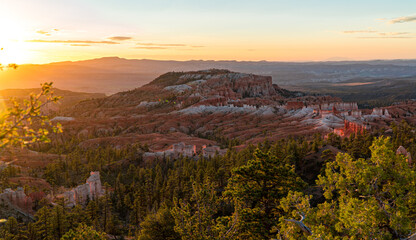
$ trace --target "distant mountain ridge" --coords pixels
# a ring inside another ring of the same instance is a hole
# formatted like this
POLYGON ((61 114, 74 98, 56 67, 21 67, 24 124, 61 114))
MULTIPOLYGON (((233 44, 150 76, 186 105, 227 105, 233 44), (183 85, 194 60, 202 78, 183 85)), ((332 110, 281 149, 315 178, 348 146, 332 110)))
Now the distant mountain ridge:
POLYGON ((40 83, 52 81, 57 88, 75 91, 92 92, 99 92, 111 94, 139 87, 150 82, 151 80, 164 73, 174 71, 194 71, 202 69, 227 69, 238 72, 272 76, 273 82, 283 86, 297 85, 305 83, 318 82, 341 82, 361 78, 369 79, 378 78, 399 78, 416 76, 416 60, 390 60, 356 61, 316 62, 279 62, 257 61, 218 61, 202 60, 180 61, 136 59, 127 59, 115 57, 107 57, 96 59, 72 62, 60 62, 41 65, 27 64, 21 65, 16 71, 0 71, 0 88, 19 88, 38 87, 40 83))

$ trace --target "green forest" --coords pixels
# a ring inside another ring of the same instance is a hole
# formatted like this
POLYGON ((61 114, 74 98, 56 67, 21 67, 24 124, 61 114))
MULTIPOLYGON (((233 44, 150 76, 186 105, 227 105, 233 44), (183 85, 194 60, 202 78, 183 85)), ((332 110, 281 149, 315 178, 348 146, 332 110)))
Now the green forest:
MULTIPOLYGON (((415 232, 416 212, 416 176, 413 165, 402 155, 397 155, 395 150, 402 145, 415 156, 416 144, 414 138, 415 127, 404 122, 392 126, 393 133, 388 137, 378 133, 366 133, 342 139, 332 134, 325 138, 317 134, 311 139, 291 137, 275 142, 265 141, 255 146, 251 145, 238 152, 234 150, 232 142, 226 155, 207 159, 200 157, 196 160, 187 158, 171 159, 167 158, 149 162, 143 161, 142 154, 146 146, 133 145, 123 149, 104 148, 90 149, 79 148, 77 138, 62 143, 54 142, 32 145, 34 150, 67 155, 65 159, 48 165, 43 176, 53 187, 72 187, 84 182, 90 171, 100 171, 106 194, 99 199, 90 202, 85 206, 78 205, 72 208, 65 207, 63 202, 52 205, 44 201, 36 202, 35 220, 26 222, 11 217, 0 227, 0 239, 136 239, 140 240, 165 239, 402 239, 415 232), (322 161, 306 162, 307 156, 313 154, 318 155, 322 161), (328 145, 340 150, 338 154, 328 149, 323 151, 328 145)), ((2 188, 7 187, 7 178, 16 173, 9 169, 2 172, 2 188)))

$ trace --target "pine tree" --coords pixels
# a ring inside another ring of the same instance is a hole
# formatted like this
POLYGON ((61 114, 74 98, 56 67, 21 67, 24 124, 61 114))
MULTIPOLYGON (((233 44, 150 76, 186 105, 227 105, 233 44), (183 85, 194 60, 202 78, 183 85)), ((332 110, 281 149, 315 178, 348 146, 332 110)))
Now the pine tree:
POLYGON ((176 225, 175 226, 175 231, 179 233, 182 239, 182 240, 191 239, 197 240, 218 239, 219 233, 216 228, 215 217, 219 210, 219 201, 214 185, 208 181, 202 185, 194 182, 193 187, 193 193, 189 203, 181 200, 175 202, 175 206, 172 210, 176 225))
POLYGON ((269 153, 264 153, 259 150, 256 150, 254 159, 248 161, 246 165, 234 169, 225 194, 234 202, 235 210, 234 217, 237 239, 269 239, 276 236, 276 232, 275 227, 281 214, 279 207, 279 200, 287 195, 290 190, 301 188, 304 184, 302 180, 295 174, 293 166, 269 153))

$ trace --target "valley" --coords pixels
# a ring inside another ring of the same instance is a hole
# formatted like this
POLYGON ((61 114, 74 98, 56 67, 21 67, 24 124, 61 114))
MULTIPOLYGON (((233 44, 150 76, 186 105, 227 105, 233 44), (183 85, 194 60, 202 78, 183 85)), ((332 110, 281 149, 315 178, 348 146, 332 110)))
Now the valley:
POLYGON ((19 0, 0 2, 0 240, 359 240, 416 240, 416 13, 416 1, 328 1, 241 0, 213 1, 171 0, 167 1, 124 0, 114 1, 89 0, 85 1, 19 0))
MULTIPOLYGON (((172 198, 183 195, 190 197, 193 193, 181 188, 170 192, 169 187, 190 184, 189 175, 179 177, 184 168, 181 164, 190 165, 192 178, 204 175, 213 177, 219 189, 225 188, 232 169, 240 167, 260 149, 273 152, 281 161, 292 163, 296 173, 306 184, 303 191, 313 196, 311 202, 315 205, 325 201, 322 191, 315 183, 327 162, 332 161, 338 153, 348 153, 355 157, 370 157, 369 149, 373 136, 392 136, 396 150, 411 162, 411 156, 416 154, 416 145, 398 133, 405 130, 408 135, 416 130, 411 126, 416 125, 416 101, 408 100, 381 107, 363 108, 356 101, 346 102, 340 98, 315 92, 311 88, 323 85, 304 85, 304 89, 310 89, 312 93, 295 90, 288 90, 275 84, 272 77, 220 69, 211 69, 186 72, 169 72, 161 75, 143 86, 111 95, 81 93, 54 89, 55 94, 63 96, 62 103, 42 106, 42 112, 50 116, 52 123, 61 125, 63 132, 50 134, 51 142, 30 145, 29 149, 9 148, 3 150, 0 160, 3 177, 3 192, 0 196, 7 209, 0 211, 0 217, 12 216, 24 222, 39 221, 39 212, 52 206, 62 206, 63 215, 75 210, 84 211, 91 208, 91 204, 110 205, 115 209, 96 213, 96 221, 102 221, 101 214, 116 214, 117 218, 99 223, 95 226, 105 226, 109 223, 114 224, 114 229, 103 227, 114 236, 126 233, 127 229, 118 224, 119 219, 133 223, 146 222, 152 208, 158 208, 158 203, 172 204, 172 198), (140 186, 153 188, 147 193, 126 189, 122 182, 131 188, 136 182, 145 180, 150 182, 140 186), (140 210, 127 201, 136 194, 143 194, 148 200, 140 200, 144 206, 140 210), (140 218, 127 212, 127 208, 143 212, 140 218), (206 173, 198 172, 198 168, 205 169, 206 173), (162 181, 159 186, 154 181, 162 181), (173 184, 169 181, 182 181, 173 184), (161 193, 167 196, 153 195, 161 193)), ((365 88, 374 85, 374 80, 365 84, 351 81, 340 84, 327 84, 327 89, 365 88)), ((21 102, 31 90, 3 90, 4 97, 14 97, 21 102)))

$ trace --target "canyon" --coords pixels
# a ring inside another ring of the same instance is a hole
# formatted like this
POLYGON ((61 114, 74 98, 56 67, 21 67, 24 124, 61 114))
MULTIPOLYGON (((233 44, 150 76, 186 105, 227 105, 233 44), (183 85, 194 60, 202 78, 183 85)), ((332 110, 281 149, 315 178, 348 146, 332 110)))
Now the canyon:
MULTIPOLYGON (((229 140, 237 139, 241 147, 261 142, 266 138, 273 141, 290 136, 313 136, 316 132, 325 135, 332 133, 345 137, 355 133, 388 127, 391 122, 400 121, 405 117, 400 115, 400 104, 394 106, 371 109, 359 109, 358 104, 354 102, 344 102, 338 98, 325 95, 308 94, 284 89, 273 83, 272 77, 235 72, 219 69, 185 72, 169 72, 158 77, 153 81, 141 87, 102 98, 87 100, 65 110, 54 120, 62 123, 67 136, 76 135, 85 139, 79 145, 84 146, 109 146, 120 148, 133 144, 149 145, 150 152, 146 153, 147 157, 177 156, 182 155, 191 157, 202 152, 202 146, 217 146, 221 149, 227 149, 226 144, 218 139, 220 135, 229 140), (193 146, 192 149, 178 151, 175 146, 182 143, 193 146)), ((407 110, 408 118, 413 118, 414 113, 407 110)), ((411 102, 403 104, 408 107, 415 103, 411 102)))
POLYGON ((103 196, 104 192, 102 186, 99 172, 91 172, 89 177, 86 181, 86 183, 78 186, 57 196, 57 198, 63 198, 64 202, 67 207, 73 207, 78 204, 84 205, 85 206, 89 201, 98 199, 99 197, 103 196))
MULTIPOLYGON (((325 137, 331 134, 345 137, 370 131, 383 130, 386 135, 391 133, 390 124, 404 120, 416 124, 416 101, 399 102, 390 106, 361 110, 356 102, 343 102, 340 98, 324 95, 310 94, 284 89, 275 84, 270 76, 262 76, 219 69, 211 69, 202 71, 182 72, 169 72, 158 77, 153 81, 141 87, 109 96, 85 99, 73 106, 62 108, 55 112, 51 121, 62 124, 64 131, 61 135, 51 135, 54 141, 62 142, 69 141, 75 136, 79 139, 78 146, 82 149, 109 147, 117 149, 137 148, 142 160, 148 165, 163 159, 174 159, 182 157, 197 159, 201 156, 208 160, 219 155, 225 155, 232 148, 238 151, 252 144, 257 144, 266 140, 273 141, 289 137, 311 139, 318 133, 325 137)), ((52 162, 65 160, 65 156, 17 149, 13 159, 3 152, 0 167, 5 168, 11 166, 19 168, 22 176, 11 178, 14 186, 26 185, 40 190, 26 193, 22 187, 5 189, 0 198, 12 210, 31 219, 35 203, 45 198, 51 205, 61 199, 67 207, 82 206, 104 195, 99 171, 92 171, 84 183, 71 188, 62 188, 52 194, 52 188, 44 179, 34 176, 30 169, 35 166, 41 168, 52 162)), ((411 154, 401 146, 396 153, 404 155, 408 162, 412 162, 411 154)), ((336 154, 338 150, 330 146, 326 147, 336 154)))
POLYGON ((104 190, 101 183, 100 172, 91 172, 89 178, 87 178, 86 183, 78 186, 70 190, 56 195, 50 194, 46 195, 44 191, 32 192, 28 195, 26 195, 25 191, 21 186, 14 190, 10 188, 5 189, 0 195, 0 202, 3 206, 0 212, 0 216, 13 216, 26 218, 30 220, 34 220, 33 216, 35 201, 45 200, 50 204, 56 204, 57 199, 62 199, 66 207, 73 207, 78 204, 85 206, 90 200, 95 200, 104 195, 104 190))

